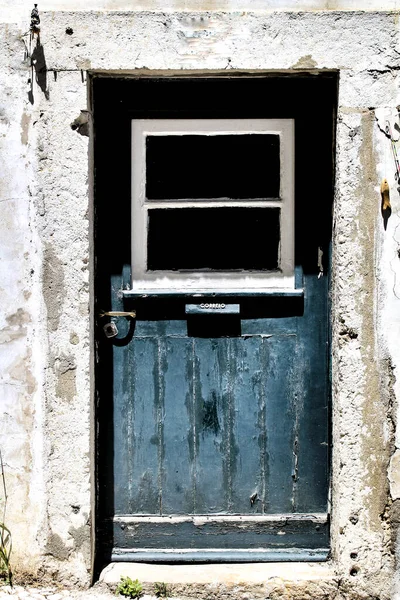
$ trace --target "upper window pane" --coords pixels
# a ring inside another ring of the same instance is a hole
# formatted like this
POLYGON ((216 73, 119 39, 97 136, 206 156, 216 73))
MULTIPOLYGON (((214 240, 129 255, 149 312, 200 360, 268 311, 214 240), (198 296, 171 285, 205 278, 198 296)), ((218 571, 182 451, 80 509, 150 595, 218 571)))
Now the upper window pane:
POLYGON ((173 199, 205 199, 228 198, 235 199, 278 198, 280 194, 280 140, 277 134, 251 134, 189 135, 147 135, 146 140, 146 198, 150 200, 173 199))

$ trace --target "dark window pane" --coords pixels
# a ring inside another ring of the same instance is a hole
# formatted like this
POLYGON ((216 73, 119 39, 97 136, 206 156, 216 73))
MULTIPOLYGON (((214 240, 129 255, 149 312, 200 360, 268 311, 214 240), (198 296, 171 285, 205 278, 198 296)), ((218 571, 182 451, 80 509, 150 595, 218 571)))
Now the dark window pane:
POLYGON ((148 136, 146 140, 146 198, 151 199, 227 198, 237 199, 279 197, 280 189, 279 135, 261 134, 239 135, 188 135, 148 136))
POLYGON ((278 268, 278 253, 280 237, 280 208, 257 208, 227 207, 225 208, 193 208, 153 209, 148 211, 148 270, 177 270, 181 269, 228 270, 273 270, 278 268))

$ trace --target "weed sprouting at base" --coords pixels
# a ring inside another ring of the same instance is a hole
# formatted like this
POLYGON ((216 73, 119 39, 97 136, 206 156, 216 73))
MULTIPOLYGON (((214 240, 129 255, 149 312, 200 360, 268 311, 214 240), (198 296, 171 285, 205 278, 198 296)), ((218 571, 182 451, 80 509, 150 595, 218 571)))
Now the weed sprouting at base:
POLYGON ((121 580, 116 589, 116 594, 118 594, 130 598, 139 598, 142 594, 143 588, 142 584, 137 580, 139 579, 133 580, 127 576, 121 576, 121 580))
POLYGON ((0 498, 3 502, 3 513, 2 518, 3 522, 0 522, 0 579, 6 580, 12 586, 12 575, 10 559, 12 548, 12 542, 11 533, 4 523, 5 521, 7 502, 7 493, 3 462, 1 450, 0 451, 0 467, 3 492, 3 498, 0 498))

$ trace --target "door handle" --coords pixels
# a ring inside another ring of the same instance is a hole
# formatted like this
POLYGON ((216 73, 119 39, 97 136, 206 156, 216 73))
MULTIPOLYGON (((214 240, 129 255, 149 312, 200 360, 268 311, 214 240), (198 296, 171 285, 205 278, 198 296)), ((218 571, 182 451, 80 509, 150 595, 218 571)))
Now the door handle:
POLYGON ((136 311, 127 311, 129 312, 123 311, 100 311, 99 313, 99 317, 123 317, 132 318, 132 319, 136 318, 136 311))

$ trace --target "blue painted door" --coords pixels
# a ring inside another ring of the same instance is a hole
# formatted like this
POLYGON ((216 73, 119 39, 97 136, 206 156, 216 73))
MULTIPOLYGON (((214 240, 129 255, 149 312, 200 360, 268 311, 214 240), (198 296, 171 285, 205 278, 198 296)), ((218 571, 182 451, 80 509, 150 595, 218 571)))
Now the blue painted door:
MULTIPOLYGON (((155 116, 148 108, 132 110, 132 93, 136 92, 145 106, 154 91, 165 91, 164 102, 173 101, 183 80, 134 80, 123 84, 117 94, 111 85, 113 101, 125 102, 125 134, 110 127, 107 121, 110 93, 104 79, 94 82, 94 115, 98 133, 97 158, 97 310, 136 311, 136 319, 114 317, 118 334, 108 340, 103 332, 104 318, 98 318, 97 364, 97 411, 99 430, 97 441, 98 535, 103 550, 111 551, 113 560, 156 561, 190 561, 325 560, 329 549, 328 508, 329 466, 329 269, 330 199, 332 183, 332 141, 335 80, 318 80, 320 96, 328 99, 324 108, 319 107, 320 127, 318 134, 310 137, 304 112, 287 105, 284 115, 296 120, 296 269, 302 276, 296 283, 304 292, 277 296, 246 293, 218 294, 217 303, 240 305, 239 315, 185 314, 186 304, 208 304, 217 302, 211 293, 198 298, 187 294, 139 295, 131 297, 123 292, 131 285, 130 237, 127 226, 115 234, 106 211, 121 199, 110 197, 111 186, 103 170, 106 164, 127 172, 132 159, 129 126, 132 116, 155 116), (301 144, 306 144, 317 170, 312 186, 303 168, 308 164, 301 144)), ((196 117, 197 80, 194 91, 186 81, 190 116, 196 117)), ((130 183, 128 174, 120 203, 129 218, 130 183)), ((232 81, 214 80, 228 98, 232 81)), ((298 84, 300 95, 317 81, 306 79, 298 84)), ((263 83, 278 90, 288 83, 279 79, 263 83)), ((269 114, 279 110, 274 103, 268 108, 269 114)), ((176 117, 175 109, 160 116, 176 117)), ((212 83, 202 80, 203 90, 212 83)))

